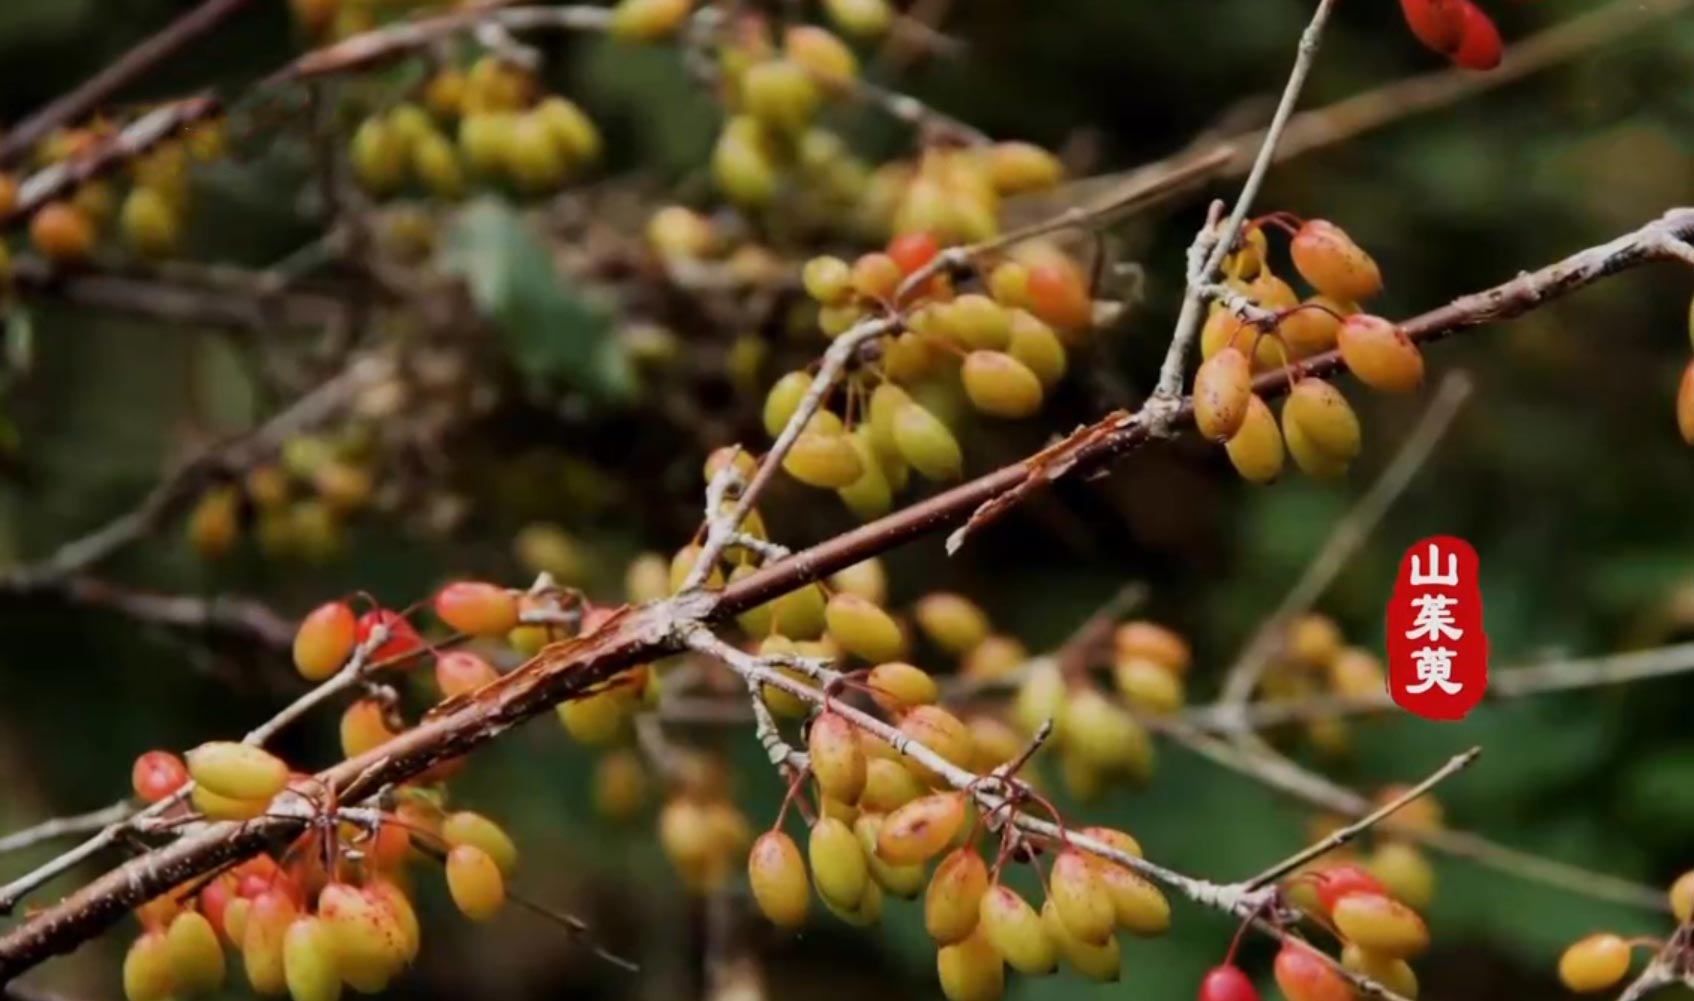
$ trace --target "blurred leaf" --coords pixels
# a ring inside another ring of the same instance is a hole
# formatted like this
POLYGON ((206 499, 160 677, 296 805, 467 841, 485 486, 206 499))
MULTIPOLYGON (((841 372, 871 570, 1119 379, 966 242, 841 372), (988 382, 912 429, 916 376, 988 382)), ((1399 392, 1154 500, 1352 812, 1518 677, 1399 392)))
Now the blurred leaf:
POLYGON ((451 228, 446 249, 444 267, 463 276, 479 309, 499 330, 517 368, 533 380, 560 380, 602 401, 627 397, 633 389, 633 372, 614 335, 610 314, 572 290, 552 266, 548 248, 508 206, 486 199, 468 208, 451 228))
POLYGON ((32 368, 35 355, 35 331, 32 316, 27 308, 19 304, 8 310, 5 319, 4 342, 4 356, 6 369, 18 373, 26 373, 32 368))

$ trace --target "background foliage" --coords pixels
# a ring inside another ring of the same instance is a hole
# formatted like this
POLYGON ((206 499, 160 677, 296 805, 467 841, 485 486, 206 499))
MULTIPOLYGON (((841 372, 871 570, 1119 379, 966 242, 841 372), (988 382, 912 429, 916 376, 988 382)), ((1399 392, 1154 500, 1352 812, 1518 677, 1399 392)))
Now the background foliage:
MULTIPOLYGON (((1434 349, 1432 364, 1472 371, 1479 390, 1435 458, 1321 604, 1362 644, 1380 644, 1381 610, 1403 547, 1426 534, 1459 533, 1478 548, 1495 665, 1654 643, 1694 626, 1694 466, 1673 433, 1669 404, 1682 360, 1688 277, 1662 269, 1605 284, 1516 324, 1434 349)), ((1378 257, 1389 279, 1382 313, 1408 314, 1610 236, 1694 195, 1694 25, 1683 21, 1497 92, 1277 169, 1261 204, 1339 220, 1378 257)), ((361 588, 404 604, 456 571, 520 579, 510 540, 536 518, 564 525, 592 557, 585 578, 610 597, 629 553, 677 546, 698 514, 698 442, 629 415, 656 404, 624 361, 593 347, 607 319, 576 290, 561 287, 492 206, 464 217, 452 245, 517 370, 586 420, 480 428, 459 485, 479 500, 478 515, 451 538, 423 538, 377 518, 359 523, 341 554, 319 566, 277 565, 248 550, 216 566, 197 563, 175 530, 120 560, 112 575, 161 590, 256 595, 291 615, 324 596, 361 588)), ((1187 442, 1134 455, 1105 480, 1065 487, 981 537, 952 562, 927 538, 891 559, 897 597, 949 586, 978 598, 1034 648, 1056 641, 1126 579, 1152 585, 1152 612, 1195 639, 1203 696, 1258 619, 1273 606, 1418 413, 1417 402, 1369 400, 1366 455, 1339 487, 1295 478, 1265 491, 1242 486, 1217 451, 1187 442)), ((948 21, 969 54, 911 70, 900 85, 993 135, 1089 150, 1098 170, 1121 169, 1176 149, 1199 129, 1258 115, 1281 80, 1309 4, 1299 0, 970 0, 948 21)), ((1320 765, 1360 789, 1423 774, 1471 742, 1486 745, 1483 764, 1441 790, 1450 823, 1535 852, 1661 885, 1689 865, 1694 833, 1694 677, 1481 708, 1460 726, 1389 720, 1356 729, 1352 755, 1320 765)), ((22 445, 0 472, 0 560, 25 560, 125 509, 153 483, 184 437, 240 429, 271 405, 254 373, 268 357, 259 336, 141 324, 32 302, 35 368, 6 401, 22 445)), ((279 658, 39 600, 0 608, 0 829, 111 801, 137 751, 227 735, 281 703, 295 683, 279 658)), ((633 981, 567 946, 552 927, 510 912, 491 928, 434 935, 420 970, 395 988, 421 997, 680 996, 698 989, 702 915, 680 892, 648 832, 609 829, 591 816, 587 755, 541 724, 475 759, 461 798, 511 821, 525 850, 525 889, 579 910, 648 965, 633 981)), ((1442 860, 1424 995, 1445 1000, 1554 995, 1550 963, 1563 943, 1596 927, 1660 931, 1640 916, 1442 860)), ((1135 830, 1151 856, 1188 872, 1233 879, 1297 847, 1307 813, 1178 749, 1164 748, 1154 783, 1088 808, 1087 816, 1135 830)), ((646 166, 654 191, 697 192, 716 114, 663 50, 613 56, 591 39, 558 43, 551 66, 607 130, 614 164, 646 166)), ((1017 457, 1044 433, 1149 386, 1180 296, 1179 259, 1203 206, 1197 198, 1114 231, 1119 251, 1147 268, 1146 295, 1041 425, 967 439, 972 470, 1017 457)), ((0 119, 15 119, 81 79, 186 4, 152 0, 12 0, 0 5, 0 119)), ((799 940, 763 943, 770 997, 936 996, 929 948, 913 908, 891 907, 881 932, 818 922, 799 940)), ((197 254, 262 264, 295 248, 309 232, 276 185, 304 178, 301 139, 260 129, 209 177, 190 245, 197 254)), ((1385 0, 1344 3, 1306 102, 1311 106, 1432 67, 1385 0)), ((1228 940, 1223 920, 1180 905, 1171 938, 1129 948, 1123 986, 1017 980, 1015 995, 1185 997, 1228 940)), ((167 96, 212 80, 234 87, 295 51, 281 4, 260 4, 133 96, 167 96)), ((835 507, 779 485, 765 506, 778 539, 806 542, 845 524, 835 507)), ((744 765, 738 785, 751 817, 769 817, 781 792, 746 733, 704 733, 744 765)), ((116 996, 116 955, 108 943, 57 965, 55 978, 91 998, 116 996)), ((1593 6, 1593 0, 1493 5, 1509 40, 1593 6)), ((335 740, 327 718, 282 744, 291 760, 316 764, 335 740)), ((724 426, 747 425, 746 401, 720 391, 698 402, 724 426)), ((902 134, 878 120, 855 120, 864 148, 897 149, 902 134)))

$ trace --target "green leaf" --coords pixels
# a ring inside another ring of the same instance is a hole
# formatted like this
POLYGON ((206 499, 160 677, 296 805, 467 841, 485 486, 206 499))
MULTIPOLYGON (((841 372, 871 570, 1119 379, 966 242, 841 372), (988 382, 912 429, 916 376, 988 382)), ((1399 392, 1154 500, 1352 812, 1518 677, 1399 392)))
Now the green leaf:
POLYGON ((548 247, 506 204, 486 199, 467 208, 452 227, 445 250, 445 268, 463 276, 478 308, 498 330, 517 368, 533 381, 560 380, 598 400, 626 399, 635 387, 633 371, 614 334, 611 314, 572 289, 552 265, 548 247))

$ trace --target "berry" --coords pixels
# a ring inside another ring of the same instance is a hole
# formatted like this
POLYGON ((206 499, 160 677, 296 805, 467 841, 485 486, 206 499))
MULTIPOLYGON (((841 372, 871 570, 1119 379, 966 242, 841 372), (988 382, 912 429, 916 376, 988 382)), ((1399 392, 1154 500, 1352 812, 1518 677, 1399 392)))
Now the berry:
POLYGON ((950 1001, 997 1001, 1004 993, 1004 966, 1001 955, 989 939, 985 931, 979 928, 976 932, 958 943, 945 946, 937 952, 937 970, 944 996, 950 1001))
POLYGON ((1181 678, 1159 664, 1140 658, 1120 659, 1114 666, 1113 675, 1117 688, 1129 703, 1138 709, 1157 715, 1174 713, 1185 704, 1185 694, 1181 678))
POLYGON ((1417 348, 1397 325, 1380 317, 1361 313, 1348 317, 1338 333, 1338 345, 1342 359, 1350 371, 1369 387, 1387 392, 1409 392, 1418 388, 1423 380, 1423 359, 1417 348))
POLYGON ((182 759, 170 752, 155 749, 138 756, 132 767, 132 787, 136 795, 146 803, 155 803, 161 801, 179 790, 190 778, 182 759))
POLYGON ((904 276, 901 267, 890 254, 872 252, 862 255, 853 264, 851 270, 851 282, 854 292, 867 299, 886 300, 892 297, 904 276))
POLYGON ((343 602, 328 602, 316 608, 303 619, 293 641, 293 658, 297 671, 308 681, 322 681, 334 674, 346 662, 356 643, 357 624, 351 609, 343 602))
POLYGON ((974 350, 966 357, 961 372, 964 388, 972 404, 985 414, 1008 419, 1018 419, 1031 416, 1040 410, 1044 393, 1041 380, 1029 368, 1009 354, 992 350, 974 350))
POLYGON ((75 205, 64 202, 50 202, 38 210, 30 219, 29 232, 31 243, 44 258, 56 265, 64 266, 80 264, 88 259, 93 247, 95 236, 94 227, 85 213, 75 205))
POLYGON ((744 206, 755 207, 767 204, 775 194, 777 179, 770 138, 758 120, 748 116, 739 116, 726 123, 713 150, 711 163, 714 180, 721 191, 732 200, 744 206))
POLYGON ((652 41, 665 37, 677 29, 688 14, 692 0, 621 0, 613 9, 609 30, 613 37, 621 40, 652 41))
POLYGON ((169 951, 164 932, 144 932, 126 951, 122 974, 124 993, 128 1001, 164 1001, 171 996, 175 988, 169 951))
POLYGON ((454 201, 464 196, 467 184, 464 169, 454 144, 433 127, 414 139, 411 145, 411 169, 422 185, 430 192, 440 198, 454 201))
POLYGON ((172 921, 165 934, 166 951, 170 967, 170 979, 175 990, 191 995, 211 992, 222 985, 226 974, 225 956, 217 934, 209 920, 199 912, 189 910, 178 914, 172 921))
POLYGON ((1041 147, 1026 142, 999 142, 987 150, 987 167, 992 186, 1003 196, 1051 188, 1063 180, 1064 170, 1057 157, 1041 147))
POLYGON ((1226 347, 1202 362, 1195 374, 1193 390, 1193 407, 1196 426, 1203 436, 1215 441, 1226 441, 1234 436, 1245 422, 1252 394, 1251 365, 1244 354, 1234 347, 1226 347))
POLYGON ((209 742, 186 752, 186 762, 189 773, 196 783, 217 796, 246 800, 269 800, 282 790, 288 781, 288 767, 282 760, 256 746, 233 742, 209 742))
POLYGON ((1256 393, 1249 398, 1247 413, 1239 430, 1226 444, 1225 449, 1231 463, 1242 477, 1250 482, 1262 484, 1274 481, 1281 474, 1285 457, 1283 437, 1274 414, 1256 393))
POLYGON ((823 612, 829 636, 846 652, 869 662, 888 661, 903 655, 906 645, 904 634, 889 614, 867 599, 852 594, 838 593, 830 598, 823 612))
POLYGON ((1077 973, 1098 982, 1116 982, 1121 975, 1121 948, 1117 938, 1111 935, 1101 944, 1090 943, 1077 938, 1064 924, 1050 897, 1044 903, 1040 914, 1043 926, 1067 964, 1077 973))
POLYGON ((1462 8, 1464 20, 1461 42, 1452 55, 1453 62, 1464 68, 1481 71, 1492 70, 1500 64, 1503 54, 1503 43, 1497 28, 1492 19, 1470 0, 1458 0, 1462 8))
POLYGON ((963 660, 960 673, 970 678, 1007 678, 1020 669, 1029 659, 1027 648, 1017 638, 993 633, 970 650, 963 660))
POLYGON ((1025 291, 1028 311, 1058 330, 1070 332, 1084 329, 1091 325, 1093 318, 1093 304, 1081 275, 1074 267, 1053 263, 1035 264, 1029 268, 1025 291))
POLYGON ((1051 327, 1027 311, 1015 308, 1010 315, 1009 337, 1006 352, 1036 375, 1043 388, 1049 389, 1062 379, 1068 367, 1068 360, 1063 344, 1051 327))
POLYGON ((505 901, 505 888, 500 869, 488 853, 473 844, 458 844, 449 851, 445 864, 445 874, 450 895, 457 909, 472 921, 486 921, 498 913, 505 901))
MULTIPOLYGON (((331 882, 323 887, 317 898, 317 913, 330 929, 339 971, 346 983, 360 993, 376 993, 386 985, 406 962, 407 946, 405 930, 394 910, 374 895, 345 883, 331 882)), ((498 870, 488 861, 486 870, 498 878, 498 870)), ((467 845, 453 850, 466 853, 476 851, 467 845)), ((448 861, 448 872, 453 870, 451 852, 448 861)))
POLYGON ((1316 894, 1325 914, 1332 913, 1338 902, 1345 896, 1356 893, 1363 894, 1386 895, 1387 891, 1373 875, 1356 865, 1341 864, 1316 872, 1312 878, 1316 894))
POLYGON ((1115 923, 1120 927, 1139 937, 1154 937, 1164 934, 1170 923, 1170 909, 1168 901, 1156 886, 1141 876, 1122 866, 1102 859, 1090 858, 1091 863, 1112 905, 1115 923))
POLYGON ((1055 858, 1048 885, 1048 896, 1068 933, 1087 944, 1102 945, 1112 935, 1116 922, 1115 905, 1109 892, 1098 877, 1098 871, 1087 856, 1075 849, 1066 848, 1055 858))
MULTIPOLYGON (((870 876, 874 883, 886 892, 905 899, 914 898, 925 889, 927 878, 925 867, 921 865, 890 866, 876 854, 876 844, 885 816, 879 813, 861 812, 852 824, 852 829, 864 855, 870 876)), ((860 808, 869 810, 861 798, 860 808)))
POLYGON ((867 774, 866 757, 861 749, 857 733, 844 717, 836 713, 825 711, 813 719, 808 735, 808 747, 812 771, 824 795, 846 803, 856 802, 864 790, 867 774))
POLYGON ((852 485, 864 474, 865 466, 847 435, 838 433, 833 434, 805 431, 797 437, 782 463, 782 468, 797 480, 807 485, 823 489, 841 489, 852 485))
POLYGON ((796 928, 804 923, 808 910, 810 890, 805 864, 794 841, 782 831, 769 831, 755 840, 749 854, 748 864, 749 884, 760 910, 772 923, 784 928, 796 928))
POLYGON ((367 663, 381 664, 408 656, 424 648, 421 638, 409 621, 397 613, 386 609, 373 609, 359 616, 356 626, 356 641, 361 646, 367 641, 378 624, 387 628, 387 638, 368 655, 367 663))
POLYGON ((969 292, 951 301, 934 306, 933 332, 952 341, 965 350, 999 351, 1010 345, 1011 312, 987 296, 969 292))
POLYGON ((1282 417, 1285 434, 1290 423, 1297 424, 1302 437, 1327 456, 1341 463, 1348 463, 1359 454, 1361 447, 1361 431, 1357 417, 1345 398, 1335 386, 1321 379, 1305 378, 1296 383, 1285 402, 1282 417))
POLYGON ((1449 55, 1458 49, 1463 36, 1465 19, 1461 0, 1401 0, 1402 11, 1409 28, 1422 43, 1438 53, 1449 55))
POLYGON ((643 807, 648 795, 648 776, 639 754, 628 750, 619 750, 600 756, 596 762, 594 780, 594 799, 596 807, 602 816, 614 822, 626 822, 634 818, 643 807))
POLYGON ((564 702, 557 706, 556 712, 567 733, 579 743, 590 746, 602 746, 613 742, 623 735, 630 718, 636 709, 636 694, 629 685, 613 685, 594 693, 564 702))
POLYGON ((1379 892, 1350 892, 1339 897, 1331 909, 1331 917, 1340 933, 1348 940, 1374 953, 1397 958, 1408 958, 1421 953, 1428 945, 1428 932, 1423 920, 1409 907, 1379 892))
POLYGON ((1072 692, 1063 710, 1067 751, 1096 768, 1107 771, 1116 771, 1143 778, 1151 772, 1153 749, 1145 729, 1125 710, 1096 689, 1082 688, 1072 692))
POLYGON ((194 808, 210 820, 246 820, 257 816, 264 812, 268 805, 268 799, 244 799, 222 796, 203 786, 198 784, 191 790, 190 801, 194 808))
POLYGON ((1225 963, 1212 968, 1202 979, 1197 996, 1198 1001, 1259 1001, 1259 994, 1249 978, 1236 965, 1225 963))
POLYGON ((1694 445, 1694 360, 1684 370, 1678 389, 1675 408, 1678 428, 1683 440, 1690 445, 1694 445))
POLYGON ((1673 884, 1667 894, 1673 915, 1679 923, 1688 923, 1694 915, 1694 869, 1682 874, 1673 884))
POLYGON ((316 916, 306 915, 291 921, 285 933, 283 947, 283 962, 285 983, 292 1001, 337 1001, 341 994, 342 982, 335 958, 335 945, 328 924, 316 916))
POLYGON ((961 792, 936 793, 911 801, 888 815, 882 826, 877 840, 876 853, 883 861, 893 865, 909 865, 923 863, 941 853, 951 843, 962 827, 966 818, 966 798, 961 792))
POLYGON ((479 848, 493 860, 502 874, 510 875, 517 865, 517 850, 509 835, 497 824, 480 814, 469 811, 458 811, 445 816, 438 835, 450 846, 469 844, 479 848))
POLYGON ((298 908, 293 898, 281 889, 270 889, 253 898, 245 916, 241 939, 241 950, 246 977, 254 992, 263 995, 279 995, 286 989, 284 962, 284 941, 287 929, 298 915, 298 908))
MULTIPOLYGON (((808 260, 802 270, 802 284, 809 296, 823 305, 840 305, 846 302, 852 293, 852 271, 848 264, 839 258, 830 256, 820 256, 808 260)), ((804 377, 804 386, 809 386, 810 379, 802 373, 790 373, 804 377)))
POLYGON ((1192 660, 1191 646, 1182 636, 1170 628, 1148 620, 1133 620, 1119 625, 1113 632, 1113 648, 1117 659, 1139 658, 1154 662, 1179 675, 1187 672, 1192 660))
POLYGON ((1319 294, 1308 299, 1293 310, 1284 314, 1277 324, 1276 331, 1294 358, 1302 360, 1335 348, 1339 327, 1345 316, 1357 312, 1357 307, 1319 294))
POLYGON ((1276 983, 1288 1001, 1352 1001, 1353 989, 1340 974, 1326 963, 1307 945, 1285 941, 1272 964, 1276 983))
POLYGON ((355 132, 350 147, 350 153, 354 176, 362 187, 373 195, 380 196, 391 194, 404 184, 408 164, 409 142, 401 129, 395 128, 391 121, 383 118, 373 117, 363 121, 355 132))
POLYGON ((374 699, 366 698, 354 702, 344 711, 339 724, 339 735, 342 752, 346 758, 355 758, 367 753, 384 744, 395 736, 396 732, 389 727, 386 713, 381 703, 374 699))
POLYGON ((1381 272, 1375 261, 1340 227, 1325 220, 1310 220, 1300 227, 1290 243, 1290 254, 1300 275, 1322 295, 1348 302, 1360 302, 1373 297, 1382 290, 1381 272))
POLYGON ((741 80, 741 96, 746 112, 776 131, 791 134, 802 131, 815 113, 820 97, 819 88, 807 68, 792 59, 778 58, 754 64, 743 73, 741 80))
POLYGON ((929 232, 916 231, 900 234, 891 240, 886 249, 887 256, 894 261, 903 277, 911 275, 930 263, 940 253, 940 244, 929 232))
POLYGON ((913 775, 896 761, 885 758, 868 758, 866 769, 866 782, 858 803, 861 809, 879 813, 892 812, 921 796, 926 790, 913 775))
POLYGON ((1052 972, 1056 967, 1058 957, 1055 944, 1047 933, 1036 910, 1014 891, 1003 885, 995 884, 982 896, 979 907, 979 927, 1008 965, 1023 974, 1040 975, 1052 972))
POLYGON ((1379 983, 1405 998, 1414 999, 1418 996, 1418 983, 1415 973, 1405 960, 1373 952, 1350 942, 1343 949, 1341 960, 1343 967, 1379 983))
POLYGON ((859 907, 869 881, 869 874, 863 850, 849 826, 839 818, 822 816, 812 828, 808 845, 808 858, 814 882, 820 898, 842 910, 853 911, 859 907))
POLYGON ((437 617, 450 628, 472 636, 501 637, 519 624, 519 605, 517 597, 510 591, 489 583, 474 581, 460 581, 446 585, 435 596, 433 606, 437 617))
POLYGON ((154 188, 139 186, 132 189, 124 200, 120 213, 120 227, 127 243, 138 254, 145 257, 165 257, 175 250, 180 238, 180 223, 177 210, 167 197, 154 188))
POLYGON ((865 680, 872 698, 884 711, 894 715, 899 715, 917 706, 935 703, 939 693, 935 680, 926 672, 910 664, 895 661, 881 664, 871 669, 865 680))
MULTIPOLYGON (((973 746, 969 730, 955 715, 935 705, 916 706, 903 716, 899 723, 901 732, 959 768, 967 768, 971 762, 973 746)), ((933 785, 942 784, 939 776, 915 759, 908 757, 903 762, 919 779, 933 785)))
POLYGON ((920 628, 928 639, 947 653, 959 656, 966 654, 987 637, 990 628, 986 614, 973 602, 961 595, 939 591, 917 601, 914 613, 920 628))
POLYGON ((783 35, 783 50, 788 59, 804 67, 811 76, 831 87, 839 87, 851 82, 858 74, 858 61, 852 50, 839 37, 825 29, 810 25, 797 25, 788 28, 783 35))
POLYGON ((1577 993, 1591 993, 1609 989, 1620 981, 1628 971, 1631 959, 1631 948, 1625 940, 1614 934, 1596 933, 1579 940, 1566 948, 1558 963, 1558 975, 1565 987, 1577 993))
POLYGON ((893 436, 901 457, 922 475, 931 480, 944 481, 958 479, 963 473, 963 456, 956 438, 942 421, 921 405, 908 401, 898 408, 893 417, 893 436))
POLYGON ((434 670, 435 683, 443 698, 453 698, 476 690, 499 679, 499 673, 487 660, 473 653, 461 650, 443 653, 436 658, 434 670))

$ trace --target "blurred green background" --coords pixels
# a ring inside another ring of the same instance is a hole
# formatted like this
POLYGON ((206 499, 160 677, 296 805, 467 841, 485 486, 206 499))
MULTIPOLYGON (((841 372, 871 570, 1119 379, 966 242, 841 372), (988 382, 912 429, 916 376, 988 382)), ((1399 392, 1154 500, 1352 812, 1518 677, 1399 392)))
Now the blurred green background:
MULTIPOLYGON (((1663 266, 1609 281, 1511 325, 1480 330, 1430 351, 1431 372, 1469 371, 1477 389, 1448 438, 1320 604, 1358 644, 1380 649, 1381 611, 1404 546, 1429 534, 1459 534, 1476 545, 1495 666, 1671 640, 1694 579, 1694 464, 1675 434, 1671 401, 1686 355, 1689 276, 1663 266)), ((1260 205, 1341 221, 1382 263, 1389 284, 1379 312, 1406 316, 1630 229, 1694 194, 1694 25, 1684 16, 1519 83, 1278 167, 1260 205)), ((941 586, 967 592, 1036 650, 1055 642, 1127 580, 1151 585, 1150 613, 1192 636, 1200 662, 1191 697, 1204 700, 1256 621, 1273 607, 1420 413, 1421 401, 1354 395, 1365 418, 1368 451, 1339 486, 1292 477, 1267 490, 1241 485, 1218 451, 1189 440, 1135 454, 1097 481, 1065 486, 943 560, 938 537, 918 541, 888 561, 899 603, 941 586)), ((100 572, 164 592, 252 595, 291 617, 323 598, 361 588, 399 605, 466 571, 519 582, 510 541, 523 523, 556 521, 582 544, 591 590, 613 599, 628 555, 682 543, 697 517, 699 441, 660 420, 652 391, 628 404, 568 401, 577 416, 552 425, 505 410, 453 440, 454 485, 475 513, 448 537, 420 535, 383 516, 353 521, 343 554, 316 566, 266 560, 250 545, 215 565, 196 561, 174 523, 100 572)), ((1225 119, 1254 121, 1280 86, 1310 5, 1302 0, 964 0, 944 24, 969 47, 961 58, 920 63, 892 82, 995 135, 1090 151, 1096 170, 1118 170, 1167 154, 1225 119)), ((1481 763, 1440 790, 1450 824, 1516 847, 1662 887, 1694 861, 1694 677, 1484 706, 1458 726, 1384 719, 1354 728, 1352 754, 1313 763, 1360 790, 1419 777, 1473 742, 1486 748, 1481 763)), ((485 929, 457 923, 428 879, 425 958, 392 989, 405 996, 677 998, 699 993, 706 924, 659 856, 648 816, 630 831, 594 819, 589 788, 591 758, 543 719, 477 757, 456 786, 456 800, 509 821, 525 851, 523 889, 591 919, 609 943, 647 964, 636 978, 598 964, 548 925, 513 910, 485 929)), ((273 408, 255 373, 279 350, 304 350, 313 332, 242 334, 145 323, 63 307, 47 297, 26 301, 37 358, 4 402, 22 444, 0 473, 0 561, 25 561, 131 507, 156 479, 187 431, 239 430, 273 408)), ((113 801, 137 752, 229 735, 266 717, 298 688, 280 657, 250 644, 139 625, 123 617, 34 598, 0 608, 0 830, 113 801)), ((1553 997, 1556 951, 1591 929, 1665 934, 1669 922, 1441 858, 1430 955, 1417 964, 1428 999, 1553 997)), ((1301 845, 1310 812, 1174 747, 1162 746, 1156 779, 1073 814, 1131 829, 1155 860, 1219 880, 1245 876, 1301 845)), ((667 50, 621 51, 578 39, 548 42, 549 78, 603 123, 614 166, 638 171, 652 190, 696 191, 717 121, 667 50)), ((1146 268, 1146 293, 1040 421, 966 435, 969 468, 980 473, 1151 384, 1180 296, 1180 259, 1205 206, 1200 194, 1114 229, 1121 252, 1146 268)), ((743 919, 734 934, 756 950, 769 998, 936 997, 932 953, 914 905, 889 905, 882 928, 859 932, 821 916, 793 939, 743 919)), ((161 0, 9 0, 0 6, 0 120, 17 120, 189 5, 161 0)), ((257 125, 232 162, 204 171, 189 250, 199 257, 253 264, 280 258, 312 232, 277 184, 304 185, 299 138, 257 125)), ((1010 997, 1185 997, 1228 945, 1229 924, 1181 903, 1170 937, 1126 945, 1124 982, 1099 988, 1069 978, 1012 981, 1010 997)), ((1408 36, 1389 0, 1344 2, 1304 103, 1310 107, 1438 67, 1408 36)), ((234 89, 299 50, 282 4, 262 2, 125 96, 160 97, 210 84, 234 89)), ((761 826, 782 793, 746 732, 681 733, 733 757, 739 802, 761 826)), ((35 975, 80 999, 118 997, 119 933, 35 975)), ((848 524, 834 504, 781 484, 765 507, 778 539, 803 545, 848 524)), ((1598 0, 1486 4, 1511 41, 1602 4, 1598 0)), ((281 746, 301 766, 332 760, 334 718, 305 725, 281 746)), ((865 112, 845 122, 863 151, 900 152, 905 134, 865 112)), ((694 401, 724 427, 748 427, 755 403, 719 387, 694 401)), ((40 852, 0 859, 0 873, 21 872, 40 852)), ((1245 963, 1260 976, 1270 954, 1256 942, 1245 963)))

